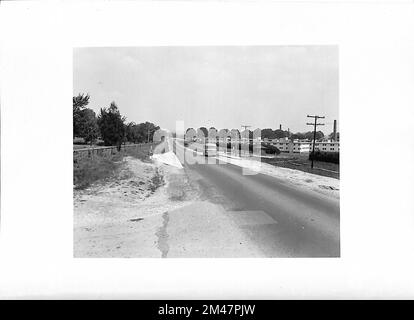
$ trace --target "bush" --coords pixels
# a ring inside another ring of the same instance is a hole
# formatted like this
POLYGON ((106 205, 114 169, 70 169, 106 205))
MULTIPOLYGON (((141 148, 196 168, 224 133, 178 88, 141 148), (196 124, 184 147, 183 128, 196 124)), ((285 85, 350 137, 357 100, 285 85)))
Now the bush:
POLYGON ((339 164, 339 152, 326 152, 316 151, 314 154, 314 156, 311 152, 309 155, 309 160, 313 160, 312 159, 317 161, 326 162, 332 163, 339 164))
MULTIPOLYGON (((262 143, 261 146, 262 153, 271 154, 275 154, 277 155, 281 153, 281 151, 276 147, 270 144, 264 143, 262 143)), ((217 147, 222 147, 220 148, 226 147, 228 152, 232 150, 232 146, 230 142, 224 143, 220 143, 218 142, 216 143, 217 147)), ((253 143, 250 142, 248 148, 250 153, 253 153, 253 143)), ((242 143, 239 143, 238 145, 238 149, 239 151, 244 150, 245 147, 242 148, 242 143)))
POLYGON ((270 144, 268 144, 262 143, 262 148, 266 154, 274 154, 279 155, 281 152, 278 148, 270 144))

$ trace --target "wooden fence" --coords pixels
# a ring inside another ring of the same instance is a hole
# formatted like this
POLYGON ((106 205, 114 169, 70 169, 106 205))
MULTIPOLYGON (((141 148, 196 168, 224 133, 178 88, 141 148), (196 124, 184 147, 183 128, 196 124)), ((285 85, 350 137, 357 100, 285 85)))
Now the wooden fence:
MULTIPOLYGON (((106 147, 99 147, 87 148, 77 149, 73 150, 73 161, 90 158, 94 158, 95 156, 104 157, 109 157, 118 153, 118 147, 116 146, 110 146, 106 147)), ((131 144, 121 145, 121 147, 120 151, 125 151, 126 149, 133 148, 141 148, 147 145, 155 145, 152 143, 143 143, 139 144, 131 144)))

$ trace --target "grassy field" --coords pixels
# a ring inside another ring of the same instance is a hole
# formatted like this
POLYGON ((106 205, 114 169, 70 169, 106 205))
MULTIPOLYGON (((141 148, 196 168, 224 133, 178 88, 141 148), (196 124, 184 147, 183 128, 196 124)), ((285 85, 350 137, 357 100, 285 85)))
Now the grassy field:
MULTIPOLYGON (((261 161, 275 166, 283 167, 298 170, 315 174, 334 178, 339 179, 340 177, 339 168, 339 164, 332 163, 319 161, 314 160, 314 167, 315 168, 311 169, 311 162, 309 159, 309 153, 298 154, 281 153, 278 155, 267 154, 263 151, 262 154, 261 161)), ((230 147, 227 151, 230 152, 230 147)))
MULTIPOLYGON (((82 144, 73 144, 73 150, 83 149, 98 148, 107 148, 107 146, 98 145, 82 144)), ((127 145, 129 145, 128 143, 127 145)))
POLYGON ((296 154, 292 155, 283 153, 273 158, 262 158, 262 162, 268 163, 273 165, 302 171, 320 175, 334 178, 339 179, 340 175, 339 171, 339 164, 318 161, 314 161, 314 169, 311 169, 311 161, 308 159, 309 155, 307 154, 296 154))
POLYGON ((94 148, 98 147, 95 145, 81 145, 77 144, 76 146, 74 143, 73 148, 74 150, 81 149, 94 148))
POLYGON ((154 147, 153 143, 148 144, 145 144, 135 147, 128 148, 108 157, 93 156, 93 158, 88 158, 76 160, 75 159, 73 168, 74 172, 74 178, 73 182, 76 189, 85 189, 93 183, 99 180, 103 180, 114 177, 116 175, 122 164, 122 160, 127 156, 135 157, 145 162, 150 162, 150 149, 154 147))

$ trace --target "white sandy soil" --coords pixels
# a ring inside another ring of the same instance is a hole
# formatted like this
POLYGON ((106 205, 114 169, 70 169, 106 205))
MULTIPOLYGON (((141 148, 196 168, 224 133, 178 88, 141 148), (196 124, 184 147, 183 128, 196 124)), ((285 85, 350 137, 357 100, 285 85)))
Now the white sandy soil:
POLYGON ((278 167, 256 160, 225 155, 218 155, 217 158, 221 161, 236 165, 246 169, 246 174, 259 173, 269 175, 289 182, 295 185, 321 193, 331 197, 339 199, 340 180, 333 178, 318 175, 288 168, 278 167))
POLYGON ((240 226, 227 216, 220 206, 201 199, 198 187, 190 183, 183 169, 157 162, 153 163, 145 163, 135 158, 127 157, 118 178, 105 182, 97 183, 82 191, 74 191, 74 257, 92 258, 97 257, 228 257, 264 256, 261 252, 240 230, 240 226), (154 191, 154 177, 158 179, 162 176, 162 185, 154 191))

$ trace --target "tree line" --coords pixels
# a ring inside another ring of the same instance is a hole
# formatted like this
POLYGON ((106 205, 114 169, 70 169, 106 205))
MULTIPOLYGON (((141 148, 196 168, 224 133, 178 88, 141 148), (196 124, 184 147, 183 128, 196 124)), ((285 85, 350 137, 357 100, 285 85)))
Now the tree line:
MULTIPOLYGON (((313 140, 313 131, 310 131, 302 133, 299 132, 295 133, 291 133, 288 131, 279 129, 275 130, 268 128, 261 130, 261 137, 263 138, 274 139, 289 138, 293 140, 299 139, 300 140, 313 140)), ((321 131, 317 131, 316 134, 316 140, 319 140, 324 138, 325 137, 323 132, 321 131)), ((328 135, 329 140, 333 138, 333 133, 332 133, 328 135)), ((337 133, 337 137, 339 138, 339 133, 337 133)))
POLYGON ((126 123, 126 117, 122 116, 116 103, 112 101, 108 108, 101 108, 98 117, 92 109, 87 108, 90 98, 89 94, 80 94, 73 97, 73 138, 82 138, 84 142, 92 145, 101 139, 104 145, 109 146, 118 146, 119 150, 121 146, 125 142, 135 143, 152 142, 153 133, 160 128, 153 123, 148 122, 137 124, 133 122, 126 123))

